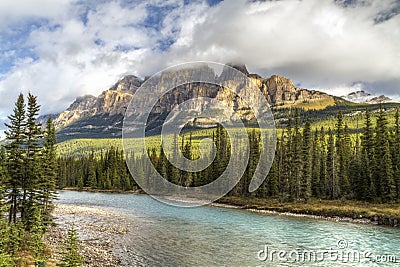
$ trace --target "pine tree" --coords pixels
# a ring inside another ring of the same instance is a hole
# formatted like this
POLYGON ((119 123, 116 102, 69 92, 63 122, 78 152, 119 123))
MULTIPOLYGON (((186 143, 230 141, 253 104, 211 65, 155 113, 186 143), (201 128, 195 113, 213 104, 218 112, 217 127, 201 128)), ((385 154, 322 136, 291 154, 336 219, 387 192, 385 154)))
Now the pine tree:
MULTIPOLYGON (((170 163, 168 163, 167 166, 167 179, 172 183, 178 185, 179 183, 179 175, 180 173, 178 169, 170 163)), ((178 135, 175 133, 173 137, 173 147, 172 154, 171 156, 174 161, 176 161, 178 157, 179 149, 178 139, 178 135)))
POLYGON ((19 211, 21 194, 19 189, 23 186, 23 182, 25 178, 25 150, 24 146, 26 138, 25 134, 26 120, 24 95, 21 93, 18 98, 12 115, 8 116, 11 124, 5 124, 8 129, 9 130, 5 131, 7 142, 6 148, 7 152, 7 166, 9 177, 9 191, 8 195, 9 203, 9 222, 17 223, 17 215, 19 211))
POLYGON ((94 151, 92 151, 92 153, 90 155, 88 165, 88 184, 90 188, 97 188, 97 182, 96 169, 94 159, 94 151))
POLYGON ((57 175, 58 176, 57 183, 57 187, 58 189, 62 189, 66 187, 67 185, 67 176, 68 178, 67 171, 67 163, 65 158, 63 158, 59 157, 57 162, 58 162, 59 169, 57 175))
POLYGON ((336 143, 335 141, 337 160, 338 192, 339 196, 343 196, 347 194, 349 190, 349 184, 347 171, 348 167, 348 160, 350 152, 349 146, 350 146, 349 142, 349 138, 347 128, 348 127, 344 125, 342 112, 340 111, 337 116, 336 133, 336 143))
POLYGON ((287 125, 286 130, 282 135, 279 152, 279 159, 280 163, 278 164, 279 172, 279 179, 281 182, 284 195, 283 194, 284 199, 291 200, 295 198, 294 194, 295 190, 295 180, 293 176, 293 167, 294 163, 293 152, 293 140, 294 142, 293 133, 292 119, 293 118, 289 117, 288 125, 287 125))
POLYGON ((40 177, 38 187, 40 191, 40 195, 42 212, 42 218, 45 226, 52 222, 52 218, 51 213, 53 211, 54 207, 53 201, 57 198, 57 173, 58 167, 56 147, 56 137, 55 128, 51 117, 48 117, 46 125, 44 145, 42 151, 42 176, 40 177))
POLYGON ((348 126, 346 123, 344 126, 343 138, 342 141, 342 146, 340 158, 341 163, 340 164, 340 175, 339 177, 340 189, 342 196, 345 196, 349 194, 351 189, 350 182, 349 173, 348 175, 349 170, 349 166, 350 160, 351 159, 353 158, 354 154, 352 150, 351 138, 350 137, 348 126))
POLYGON ((292 167, 293 169, 292 173, 293 177, 293 187, 291 191, 291 195, 296 199, 299 199, 300 197, 301 180, 302 174, 302 148, 300 128, 300 118, 299 111, 297 108, 295 111, 295 123, 293 137, 293 141, 291 142, 292 146, 291 151, 292 149, 293 163, 292 167))
POLYGON ((40 209, 37 207, 35 207, 32 216, 33 221, 35 222, 30 230, 29 235, 29 249, 33 254, 35 262, 35 266, 42 266, 39 264, 43 264, 46 261, 47 257, 45 249, 45 246, 43 238, 46 230, 46 226, 45 226, 42 218, 40 209))
POLYGON ((311 182, 312 188, 312 195, 319 198, 321 196, 322 186, 321 188, 320 175, 321 168, 320 166, 321 162, 320 157, 320 150, 321 150, 320 146, 320 142, 319 133, 317 129, 314 133, 314 136, 312 144, 312 184, 311 182))
POLYGON ((324 128, 322 127, 320 132, 319 145, 320 143, 319 152, 319 157, 320 161, 319 165, 320 169, 319 173, 320 177, 319 180, 320 181, 320 185, 319 185, 321 197, 325 197, 329 195, 328 192, 327 166, 327 156, 326 141, 326 137, 324 128))
POLYGON ((328 196, 332 199, 336 199, 338 195, 337 175, 336 174, 336 162, 335 145, 334 136, 332 131, 329 127, 328 134, 327 155, 327 165, 328 191, 328 196))
POLYGON ((40 155, 41 149, 39 144, 39 140, 42 136, 41 125, 36 122, 40 107, 37 102, 37 97, 29 93, 28 96, 27 115, 26 138, 25 172, 22 183, 22 192, 23 190, 21 217, 26 229, 30 229, 34 221, 30 219, 32 218, 37 205, 40 205, 40 202, 37 185, 42 174, 42 169, 40 165, 40 155))
POLYGON ((384 171, 382 178, 382 197, 385 202, 390 202, 394 200, 396 196, 396 188, 394 180, 394 176, 392 162, 390 150, 389 142, 387 139, 386 142, 383 159, 384 167, 383 169, 384 171))
POLYGON ((269 172, 267 180, 268 184, 266 185, 268 185, 267 189, 264 190, 268 191, 266 190, 270 191, 268 193, 269 196, 274 197, 278 196, 279 192, 278 185, 278 164, 277 160, 274 160, 272 164, 270 172, 269 172))
MULTIPOLYGON (((287 194, 289 191, 290 186, 288 177, 291 175, 287 173, 290 171, 286 166, 288 166, 290 162, 288 158, 289 156, 287 152, 286 145, 286 132, 288 131, 283 130, 282 133, 280 140, 277 140, 276 149, 276 155, 274 161, 275 163, 276 161, 276 171, 277 171, 276 175, 278 191, 280 191, 276 193, 281 193, 282 196, 287 198, 287 194)), ((271 170, 272 172, 272 168, 271 166, 271 170)))
POLYGON ((373 174, 374 152, 374 138, 373 129, 370 114, 368 108, 365 113, 365 126, 363 130, 363 134, 361 138, 361 164, 362 176, 360 182, 360 191, 361 189, 360 195, 363 199, 370 200, 374 199, 376 196, 376 184, 373 178, 373 174))
POLYGON ((83 258, 80 254, 79 251, 80 247, 78 234, 74 227, 74 225, 72 225, 67 234, 67 238, 65 246, 65 252, 60 264, 57 266, 64 267, 76 267, 80 266, 83 262, 83 258))
POLYGON ((354 150, 355 154, 353 158, 351 160, 349 168, 349 176, 352 177, 351 182, 352 188, 351 186, 352 191, 357 199, 361 200, 364 197, 363 192, 367 191, 366 185, 363 184, 366 179, 365 178, 366 174, 364 172, 363 174, 362 165, 362 159, 360 151, 360 144, 358 135, 357 133, 356 137, 354 150))
MULTIPOLYGON (((192 133, 190 133, 189 140, 184 144, 183 149, 183 155, 186 159, 191 160, 192 160, 192 133)), ((182 170, 182 185, 187 187, 191 186, 193 182, 193 178, 192 173, 188 171, 182 170)))
POLYGON ((388 129, 388 124, 386 116, 384 111, 381 106, 377 119, 375 133, 374 153, 375 157, 373 162, 374 164, 373 171, 374 169, 373 175, 373 179, 375 183, 378 197, 385 198, 386 192, 389 189, 384 187, 388 184, 384 181, 389 178, 386 175, 387 168, 385 160, 387 160, 389 155, 387 153, 386 149, 387 141, 389 140, 388 129))
POLYGON ((302 170, 302 174, 300 192, 300 197, 306 199, 304 200, 308 200, 311 196, 311 192, 312 170, 312 143, 311 128, 311 124, 309 120, 306 121, 305 127, 303 131, 302 152, 302 164, 303 162, 302 170))
POLYGON ((392 153, 393 161, 394 173, 396 188, 396 198, 400 200, 400 110, 398 107, 395 114, 395 126, 393 142, 393 148, 394 148, 392 153))
MULTIPOLYGON (((242 181, 241 188, 242 192, 242 196, 247 197, 251 196, 250 195, 249 189, 250 183, 256 169, 260 155, 260 135, 256 133, 254 129, 250 132, 249 139, 249 160, 242 181)), ((228 159, 226 152, 225 152, 220 158, 224 165, 228 159)), ((220 149, 226 149, 226 146, 225 146, 220 149)), ((221 164, 221 166, 225 166, 223 165, 221 164)))
MULTIPOLYGON (((1 238, 0 241, 0 254, 4 261, 8 261, 15 262, 19 257, 19 253, 25 245, 25 241, 24 236, 25 232, 23 226, 21 222, 12 223, 5 226, 4 223, 0 229, 1 238)), ((15 265, 5 265, 8 266, 6 267, 15 265)))

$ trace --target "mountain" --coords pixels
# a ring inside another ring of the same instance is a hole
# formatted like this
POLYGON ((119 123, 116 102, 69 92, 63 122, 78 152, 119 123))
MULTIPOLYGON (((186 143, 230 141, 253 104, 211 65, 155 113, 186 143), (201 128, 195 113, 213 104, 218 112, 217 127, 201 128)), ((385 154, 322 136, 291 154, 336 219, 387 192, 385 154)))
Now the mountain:
MULTIPOLYGON (((89 95, 79 97, 69 106, 67 110, 59 114, 55 119, 55 124, 58 130, 58 135, 60 140, 76 138, 117 137, 121 136, 122 122, 125 111, 134 94, 144 81, 133 75, 123 77, 113 86, 96 97, 89 95)), ((297 87, 293 83, 291 79, 275 75, 265 78, 255 74, 249 74, 245 65, 230 64, 230 66, 246 74, 258 87, 275 110, 282 110, 294 107, 299 107, 305 110, 320 110, 347 102, 342 99, 320 92, 297 87)), ((230 107, 229 113, 238 112, 244 121, 250 121, 252 116, 247 105, 233 93, 225 88, 210 84, 198 83, 193 83, 188 85, 180 86, 162 96, 151 112, 150 121, 151 129, 158 129, 169 112, 179 104, 192 98, 201 97, 215 98, 230 107)), ((195 70, 183 69, 178 73, 162 72, 160 78, 164 85, 177 77, 173 75, 190 75, 195 70)), ((211 68, 204 66, 201 72, 217 79, 226 79, 230 68, 225 68, 218 77, 211 68)), ((129 114, 137 116, 142 112, 137 109, 137 114, 129 114)), ((143 96, 143 101, 146 101, 146 96, 143 96)), ((205 108, 201 106, 192 108, 205 108)), ((244 91, 245 88, 238 88, 244 91)))
POLYGON ((379 96, 376 96, 362 90, 354 92, 353 92, 347 95, 341 97, 344 99, 354 103, 374 104, 385 103, 397 102, 397 101, 383 95, 379 96))

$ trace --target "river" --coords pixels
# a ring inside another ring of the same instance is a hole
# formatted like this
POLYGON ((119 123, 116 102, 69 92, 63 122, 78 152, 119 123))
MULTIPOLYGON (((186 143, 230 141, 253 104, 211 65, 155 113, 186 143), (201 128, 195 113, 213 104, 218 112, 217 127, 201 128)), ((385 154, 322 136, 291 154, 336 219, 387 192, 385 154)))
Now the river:
POLYGON ((264 214, 244 210, 209 206, 190 208, 180 208, 161 203, 146 195, 77 192, 71 191, 61 191, 57 203, 100 207, 110 209, 122 215, 130 222, 131 228, 128 233, 121 238, 115 246, 115 253, 122 255, 124 266, 300 266, 400 266, 400 229, 352 223, 330 221, 280 215, 264 214))

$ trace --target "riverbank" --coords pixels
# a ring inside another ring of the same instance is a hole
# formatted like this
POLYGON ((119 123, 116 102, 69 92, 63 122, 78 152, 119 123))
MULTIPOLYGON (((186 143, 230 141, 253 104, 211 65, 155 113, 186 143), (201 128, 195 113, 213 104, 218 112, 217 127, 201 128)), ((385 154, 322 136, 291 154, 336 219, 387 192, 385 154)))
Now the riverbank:
POLYGON ((270 199, 244 198, 232 197, 223 197, 217 201, 217 206, 243 209, 255 212, 279 214, 284 215, 300 217, 305 217, 317 219, 322 219, 334 221, 339 221, 381 225, 395 227, 400 227, 400 204, 375 204, 357 201, 323 200, 311 200, 307 202, 303 201, 291 202, 279 202, 278 200, 270 199))
POLYGON ((70 191, 86 192, 97 193, 108 193, 127 194, 146 194, 143 190, 139 189, 135 190, 127 190, 109 189, 100 189, 85 187, 81 188, 73 187, 66 187, 61 190, 70 191))
MULTIPOLYGON (((212 205, 230 208, 237 208, 244 209, 255 212, 279 214, 288 216, 307 217, 317 219, 324 219, 334 221, 340 221, 388 226, 395 227, 400 227, 400 203, 396 204, 375 204, 366 202, 349 200, 317 200, 289 202, 281 202, 275 199, 246 198, 225 196, 218 200, 212 205)), ((64 190, 91 192, 108 193, 122 193, 145 194, 142 190, 129 191, 111 190, 106 190, 86 188, 81 189, 77 188, 65 188, 64 190)))
POLYGON ((119 239, 128 232, 129 224, 121 215, 116 213, 109 209, 98 207, 90 207, 75 205, 57 204, 53 213, 56 225, 51 227, 45 238, 45 243, 51 251, 52 258, 49 262, 56 264, 62 257, 64 242, 67 236, 67 231, 73 226, 77 230, 81 244, 80 253, 84 258, 84 262, 83 266, 92 267, 103 266, 107 267, 116 266, 120 266, 121 259, 117 258, 112 251, 118 244, 119 239))

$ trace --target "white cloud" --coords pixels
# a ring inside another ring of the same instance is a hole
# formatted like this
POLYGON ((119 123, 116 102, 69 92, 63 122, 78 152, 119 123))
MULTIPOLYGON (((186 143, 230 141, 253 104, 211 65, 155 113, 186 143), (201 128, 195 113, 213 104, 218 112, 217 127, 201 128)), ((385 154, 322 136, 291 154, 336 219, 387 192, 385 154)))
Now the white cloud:
POLYGON ((45 24, 31 31, 26 45, 31 47, 33 53, 37 56, 38 60, 27 57, 15 62, 15 66, 10 72, 6 74, 0 82, 0 91, 3 96, 0 100, 0 106, 7 106, 10 111, 10 99, 15 99, 20 90, 25 92, 29 90, 38 96, 43 104, 42 112, 59 112, 66 108, 71 101, 76 97, 83 94, 92 94, 96 95, 103 90, 111 86, 122 74, 135 71, 134 65, 141 57, 151 43, 151 36, 134 25, 147 17, 144 8, 140 5, 128 10, 116 2, 101 4, 94 10, 88 13, 86 26, 72 11, 71 15, 49 24, 45 24), (137 48, 133 50, 120 50, 129 45, 137 48), (102 41, 101 45, 96 44, 96 41, 102 41))
POLYGON ((288 76, 305 86, 321 88, 331 87, 343 84, 351 84, 355 81, 373 82, 379 80, 395 79, 399 77, 399 53, 400 33, 397 29, 400 25, 400 16, 394 17, 390 20, 379 24, 374 24, 374 16, 386 6, 390 5, 390 1, 375 1, 370 5, 351 8, 344 8, 331 1, 308 0, 310 1, 270 1, 251 3, 244 1, 226 1, 209 11, 202 24, 198 24, 193 31, 191 38, 187 38, 190 42, 183 54, 181 47, 172 47, 171 55, 175 57, 179 54, 181 59, 190 58, 211 58, 222 61, 241 61, 247 63, 253 70, 266 74, 271 74, 275 73, 288 76))
POLYGON ((33 17, 41 17, 51 19, 58 18, 66 14, 70 5, 78 1, 74 0, 37 0, 33 1, 29 0, 2 0, 0 3, 0 29, 4 30, 7 26, 29 19, 33 17))
POLYGON ((123 74, 149 75, 169 65, 192 60, 209 60, 223 62, 242 62, 247 64, 250 70, 266 76, 276 74, 291 77, 295 83, 300 83, 302 87, 318 89, 339 95, 354 89, 355 82, 367 83, 369 91, 392 96, 399 95, 400 79, 400 51, 398 47, 400 40, 400 16, 394 16, 399 5, 390 0, 353 2, 346 8, 331 1, 310 0, 304 1, 274 1, 252 2, 243 0, 222 2, 212 7, 199 0, 186 5, 180 0, 162 1, 138 1, 134 3, 124 3, 117 1, 37 0, 0 1, 0 34, 14 31, 16 27, 35 19, 46 19, 33 27, 29 28, 24 44, 16 43, 16 49, 9 49, 3 53, 8 59, 18 55, 20 46, 30 52, 14 61, 14 67, 0 77, 0 111, 6 114, 10 111, 19 91, 31 91, 39 96, 44 112, 57 112, 65 109, 75 97, 88 93, 96 95, 110 86, 123 74), (154 15, 151 6, 159 8, 160 14, 153 27, 145 20, 154 15), (376 17, 383 18, 389 13, 391 18, 385 21, 376 17))

